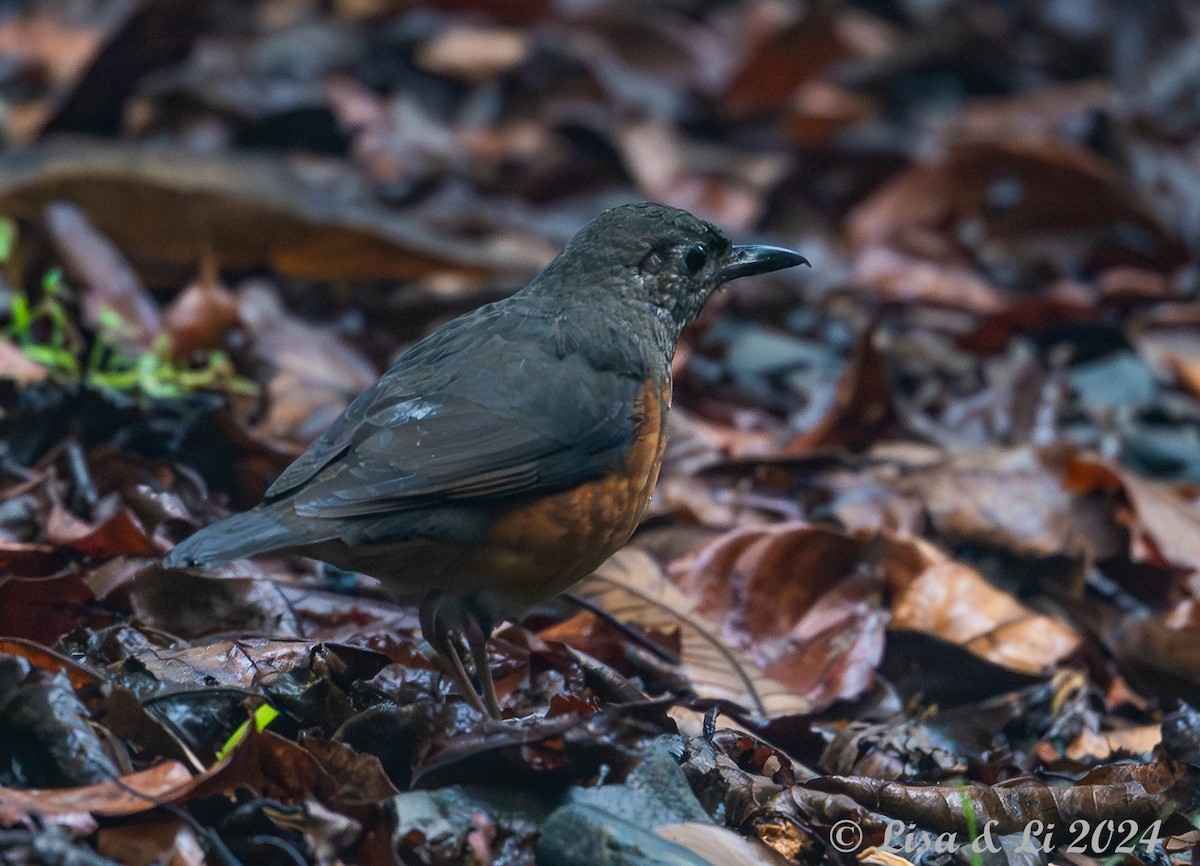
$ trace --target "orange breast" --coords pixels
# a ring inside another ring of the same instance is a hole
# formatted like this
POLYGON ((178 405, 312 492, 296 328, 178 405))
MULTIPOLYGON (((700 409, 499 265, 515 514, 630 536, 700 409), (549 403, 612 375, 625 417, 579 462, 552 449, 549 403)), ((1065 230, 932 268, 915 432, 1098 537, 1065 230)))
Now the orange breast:
POLYGON ((486 558, 482 568, 505 580, 513 598, 531 605, 557 594, 596 568, 629 539, 650 500, 659 473, 666 435, 666 408, 670 405, 671 389, 669 378, 659 382, 649 382, 640 390, 633 415, 638 419, 634 441, 620 471, 573 489, 521 505, 498 518, 481 547, 486 558))

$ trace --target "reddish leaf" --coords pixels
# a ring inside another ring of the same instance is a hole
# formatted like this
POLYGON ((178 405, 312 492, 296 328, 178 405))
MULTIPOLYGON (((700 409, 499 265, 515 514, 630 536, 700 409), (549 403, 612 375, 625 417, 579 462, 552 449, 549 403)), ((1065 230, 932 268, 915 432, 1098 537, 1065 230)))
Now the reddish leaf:
POLYGON ((46 645, 53 645, 64 635, 86 623, 91 613, 89 606, 94 597, 79 574, 71 574, 61 577, 39 578, 14 578, 0 579, 0 633, 16 638, 22 638, 46 645))
POLYGON ((168 760, 151 768, 122 777, 119 781, 107 781, 82 787, 46 790, 17 790, 0 787, 0 826, 9 826, 27 821, 34 816, 52 823, 78 823, 80 815, 112 818, 133 815, 156 808, 157 803, 181 795, 192 785, 192 774, 180 763, 168 760))

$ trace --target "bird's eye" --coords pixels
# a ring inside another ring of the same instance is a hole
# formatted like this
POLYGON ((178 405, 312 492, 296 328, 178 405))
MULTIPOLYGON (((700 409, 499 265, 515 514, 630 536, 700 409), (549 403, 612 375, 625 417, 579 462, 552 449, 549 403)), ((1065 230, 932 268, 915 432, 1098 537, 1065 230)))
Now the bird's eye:
POLYGON ((702 244, 693 244, 685 251, 684 258, 684 265, 692 276, 695 276, 705 265, 707 261, 707 248, 702 244))
POLYGON ((641 272, 651 275, 657 274, 661 270, 665 263, 662 254, 657 251, 650 251, 643 259, 640 265, 641 272))

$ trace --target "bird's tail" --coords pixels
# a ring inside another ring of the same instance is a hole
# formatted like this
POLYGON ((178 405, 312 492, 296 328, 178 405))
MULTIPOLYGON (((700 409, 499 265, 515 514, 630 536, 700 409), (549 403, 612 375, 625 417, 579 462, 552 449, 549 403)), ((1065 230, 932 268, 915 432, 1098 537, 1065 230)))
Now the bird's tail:
POLYGON ((176 546, 164 559, 164 565, 169 568, 180 568, 196 565, 222 563, 277 549, 296 546, 296 540, 288 528, 271 511, 256 509, 229 517, 200 530, 176 546))

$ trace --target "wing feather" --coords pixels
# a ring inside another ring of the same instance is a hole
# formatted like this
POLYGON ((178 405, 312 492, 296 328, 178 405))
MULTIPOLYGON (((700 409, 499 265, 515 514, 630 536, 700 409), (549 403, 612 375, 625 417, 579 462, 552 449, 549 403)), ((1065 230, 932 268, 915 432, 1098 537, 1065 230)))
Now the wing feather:
POLYGON ((600 368, 579 353, 562 353, 562 335, 543 321, 482 315, 470 327, 439 331, 435 342, 414 346, 281 476, 268 492, 268 501, 290 500, 295 513, 308 518, 349 519, 426 507, 434 503, 515 496, 559 489, 597 477, 617 465, 637 432, 632 410, 645 377, 644 367, 636 363, 600 368), (458 344, 473 345, 476 350, 462 353, 458 344), (478 352, 479 343, 490 344, 488 351, 478 352), (481 367, 481 357, 495 361, 481 367))

